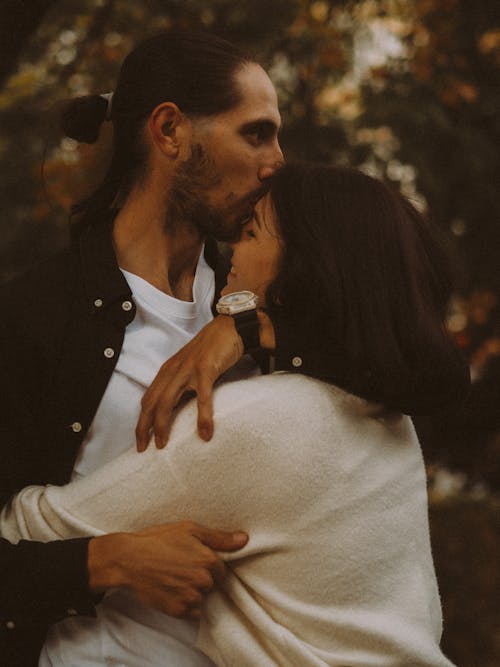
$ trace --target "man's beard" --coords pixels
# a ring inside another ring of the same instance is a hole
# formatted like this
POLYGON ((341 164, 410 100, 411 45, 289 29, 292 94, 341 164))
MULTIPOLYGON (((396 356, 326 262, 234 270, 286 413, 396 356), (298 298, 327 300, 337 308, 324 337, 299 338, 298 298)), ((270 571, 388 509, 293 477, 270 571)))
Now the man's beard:
POLYGON ((253 209, 253 203, 258 198, 256 193, 252 193, 241 202, 241 212, 239 216, 210 205, 208 198, 208 194, 211 189, 221 184, 222 178, 209 156, 200 144, 194 144, 191 149, 191 156, 178 167, 169 194, 169 201, 167 210, 166 227, 167 232, 172 233, 179 229, 191 225, 203 236, 211 235, 220 241, 231 241, 238 237, 245 216, 249 216, 253 209))

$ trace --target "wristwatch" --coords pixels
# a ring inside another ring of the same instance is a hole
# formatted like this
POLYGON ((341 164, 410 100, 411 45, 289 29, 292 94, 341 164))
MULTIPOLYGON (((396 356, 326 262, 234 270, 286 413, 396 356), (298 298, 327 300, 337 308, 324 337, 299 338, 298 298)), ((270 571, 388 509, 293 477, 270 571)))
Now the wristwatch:
POLYGON ((259 328, 259 323, 256 310, 258 301, 257 295, 250 291, 239 291, 222 296, 216 304, 217 313, 232 316, 234 320, 236 330, 243 342, 245 353, 260 347, 259 328))

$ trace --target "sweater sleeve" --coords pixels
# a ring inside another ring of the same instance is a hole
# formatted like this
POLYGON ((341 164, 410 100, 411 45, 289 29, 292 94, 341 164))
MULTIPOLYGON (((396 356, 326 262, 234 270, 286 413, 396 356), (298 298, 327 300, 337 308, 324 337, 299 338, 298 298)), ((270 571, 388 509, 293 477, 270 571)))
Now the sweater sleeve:
POLYGON ((269 431, 270 397, 254 391, 254 381, 232 383, 239 385, 237 392, 223 386, 217 393, 217 423, 214 436, 210 443, 202 443, 195 434, 196 416, 195 405, 188 405, 177 417, 168 447, 159 451, 152 444, 145 453, 139 454, 132 448, 116 459, 92 474, 62 487, 48 486, 30 486, 19 492, 1 512, 0 533, 12 543, 21 539, 45 541, 97 535, 118 530, 138 530, 150 525, 188 519, 221 529, 246 529, 267 513, 273 497, 278 497, 276 479, 267 478, 266 455, 276 458, 270 443, 273 434, 269 431))

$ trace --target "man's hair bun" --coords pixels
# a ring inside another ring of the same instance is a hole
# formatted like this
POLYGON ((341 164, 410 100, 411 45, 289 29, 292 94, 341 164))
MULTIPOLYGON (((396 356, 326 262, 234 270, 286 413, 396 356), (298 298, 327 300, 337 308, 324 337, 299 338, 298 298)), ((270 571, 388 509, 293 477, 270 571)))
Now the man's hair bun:
POLYGON ((91 144, 96 142, 99 136, 100 125, 106 120, 108 104, 107 99, 99 95, 89 95, 73 99, 66 103, 61 114, 61 123, 65 136, 80 142, 91 144))

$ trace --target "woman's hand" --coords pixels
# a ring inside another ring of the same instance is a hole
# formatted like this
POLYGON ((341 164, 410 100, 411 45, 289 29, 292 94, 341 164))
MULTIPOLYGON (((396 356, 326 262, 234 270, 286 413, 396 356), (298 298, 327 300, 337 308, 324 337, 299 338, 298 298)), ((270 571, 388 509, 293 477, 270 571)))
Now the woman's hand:
POLYGON ((142 409, 136 429, 137 451, 143 451, 147 448, 152 431, 154 434, 156 447, 162 448, 167 444, 174 409, 186 392, 195 392, 197 396, 198 410, 198 419, 197 426, 200 437, 208 442, 213 435, 213 385, 220 376, 240 359, 244 352, 242 340, 236 331, 232 317, 220 315, 207 325, 185 346, 166 362, 162 366, 153 382, 144 395, 141 403, 142 409))

